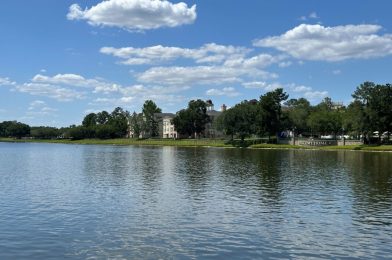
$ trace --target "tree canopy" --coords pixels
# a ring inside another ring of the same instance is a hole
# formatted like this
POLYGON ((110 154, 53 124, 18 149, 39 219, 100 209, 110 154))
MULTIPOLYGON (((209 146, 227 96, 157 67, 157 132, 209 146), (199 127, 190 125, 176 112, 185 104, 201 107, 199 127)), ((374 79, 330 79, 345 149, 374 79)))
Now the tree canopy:
POLYGON ((143 105, 142 111, 145 121, 145 131, 148 136, 154 137, 158 136, 159 132, 159 128, 158 123, 154 115, 154 114, 158 113, 162 113, 162 110, 151 100, 146 100, 144 104, 143 105))
POLYGON ((181 134, 190 136, 194 134, 196 136, 200 135, 204 131, 206 123, 210 121, 209 117, 207 114, 207 103, 199 99, 197 100, 191 100, 188 104, 188 108, 179 111, 174 118, 173 121, 174 126, 177 132, 181 134))

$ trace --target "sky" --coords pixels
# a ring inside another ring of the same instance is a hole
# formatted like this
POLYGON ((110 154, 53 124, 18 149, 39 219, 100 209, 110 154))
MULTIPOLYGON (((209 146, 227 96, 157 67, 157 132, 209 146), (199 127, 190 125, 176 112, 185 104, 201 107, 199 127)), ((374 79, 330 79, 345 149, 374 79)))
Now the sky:
POLYGON ((110 112, 119 106, 131 112, 140 110, 145 100, 151 99, 165 112, 175 112, 186 107, 188 102, 193 99, 212 100, 217 111, 223 103, 229 107, 244 100, 257 99, 266 92, 282 87, 289 94, 289 98, 306 97, 312 104, 316 104, 326 97, 331 97, 333 101, 348 103, 352 100, 351 95, 360 84, 366 81, 372 81, 380 84, 391 83, 392 53, 392 20, 390 16, 392 1, 388 0, 337 1, 281 0, 268 1, 254 0, 235 1, 231 0, 170 1, 160 0, 118 0, 96 1, 61 0, 15 0, 0 2, 0 121, 15 120, 35 126, 43 125, 59 127, 80 124, 85 114, 106 110, 110 112))

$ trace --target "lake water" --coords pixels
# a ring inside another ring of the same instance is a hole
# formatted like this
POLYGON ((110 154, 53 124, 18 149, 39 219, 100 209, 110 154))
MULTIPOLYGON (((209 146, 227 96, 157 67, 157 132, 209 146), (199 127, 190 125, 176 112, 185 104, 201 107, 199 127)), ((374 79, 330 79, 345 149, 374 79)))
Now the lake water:
POLYGON ((392 153, 375 153, 340 151, 305 151, 156 147, 130 147, 16 143, 0 143, 0 259, 207 259, 211 258, 272 259, 317 259, 321 258, 346 259, 392 259, 392 153))

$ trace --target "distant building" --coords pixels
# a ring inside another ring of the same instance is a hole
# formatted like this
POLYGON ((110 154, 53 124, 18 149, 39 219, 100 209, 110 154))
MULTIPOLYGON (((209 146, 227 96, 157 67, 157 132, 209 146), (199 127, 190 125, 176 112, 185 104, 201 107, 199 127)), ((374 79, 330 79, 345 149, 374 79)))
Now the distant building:
POLYGON ((344 108, 344 106, 343 102, 332 102, 332 109, 337 110, 344 108))
POLYGON ((175 116, 175 114, 171 113, 161 113, 157 114, 154 114, 159 126, 159 137, 164 138, 173 138, 175 139, 179 137, 177 132, 174 127, 174 125, 172 122, 172 120, 175 116))
MULTIPOLYGON (((155 121, 158 123, 158 138, 185 138, 185 136, 181 136, 175 129, 174 124, 171 122, 176 115, 172 113, 155 113, 154 116, 155 121)), ((210 118, 210 122, 205 125, 205 129, 201 136, 208 138, 219 138, 224 137, 223 132, 216 129, 216 120, 227 108, 224 103, 221 107, 221 111, 214 110, 214 103, 210 100, 206 100, 207 108, 207 114, 210 118)), ((137 138, 149 138, 148 134, 143 130, 137 138)), ((131 127, 130 127, 128 135, 131 138, 136 138, 136 137, 131 127)), ((142 120, 145 120, 144 116, 142 120)))

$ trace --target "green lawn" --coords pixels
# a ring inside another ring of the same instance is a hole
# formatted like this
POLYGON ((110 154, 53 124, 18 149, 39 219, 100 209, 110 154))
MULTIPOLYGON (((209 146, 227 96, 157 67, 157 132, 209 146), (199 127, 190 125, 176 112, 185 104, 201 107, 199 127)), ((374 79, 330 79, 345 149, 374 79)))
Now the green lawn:
POLYGON ((188 139, 179 140, 167 139, 131 139, 127 138, 119 139, 106 139, 108 140, 94 139, 71 140, 65 139, 51 140, 29 139, 20 139, 4 138, 0 138, 0 141, 5 142, 20 142, 51 143, 74 144, 92 144, 115 145, 144 145, 167 146, 179 146, 204 147, 208 146, 217 147, 231 147, 231 145, 226 145, 224 140, 218 140, 202 139, 198 140, 188 139))
MULTIPOLYGON (((183 139, 179 140, 167 139, 130 139, 126 138, 118 139, 106 139, 108 140, 95 139, 71 140, 65 139, 51 140, 29 139, 0 138, 0 142, 23 142, 46 143, 78 144, 83 144, 122 145, 142 145, 165 146, 194 147, 225 147, 227 148, 234 147, 230 144, 226 144, 226 140, 202 139, 183 139)), ((255 149, 307 149, 330 150, 351 150, 374 151, 392 151, 392 145, 383 145, 379 146, 363 145, 334 146, 312 147, 282 144, 255 144, 248 147, 255 149)))

